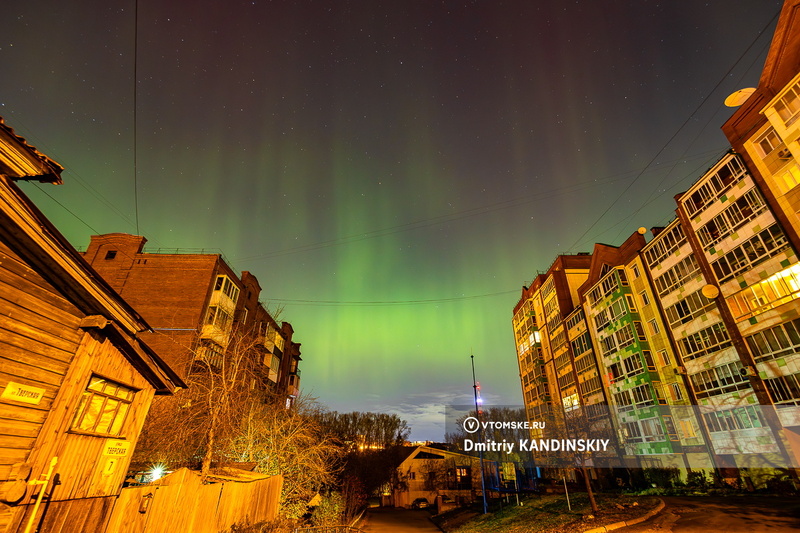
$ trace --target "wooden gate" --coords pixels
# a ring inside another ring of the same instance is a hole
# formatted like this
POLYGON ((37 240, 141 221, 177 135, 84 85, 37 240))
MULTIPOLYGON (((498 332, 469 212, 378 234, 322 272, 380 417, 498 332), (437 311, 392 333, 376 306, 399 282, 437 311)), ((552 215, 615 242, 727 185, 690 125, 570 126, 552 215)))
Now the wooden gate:
POLYGON ((273 519, 277 516, 282 480, 281 476, 259 476, 248 473, 251 480, 233 480, 229 478, 221 482, 203 483, 198 473, 185 469, 181 469, 161 479, 155 484, 124 488, 117 500, 105 533, 170 533, 188 531, 195 533, 219 533, 236 524, 250 524, 273 519))

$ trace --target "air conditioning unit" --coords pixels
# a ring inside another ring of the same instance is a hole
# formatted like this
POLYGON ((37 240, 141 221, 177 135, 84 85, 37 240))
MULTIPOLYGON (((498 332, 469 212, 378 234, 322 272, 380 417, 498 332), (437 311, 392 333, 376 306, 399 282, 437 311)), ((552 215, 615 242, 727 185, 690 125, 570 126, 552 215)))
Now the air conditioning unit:
POLYGON ((675 367, 673 370, 676 375, 685 375, 688 373, 687 372, 685 367, 675 367))
POLYGON ((755 368, 751 366, 744 366, 739 371, 741 376, 745 377, 750 376, 754 376, 757 374, 755 368))
POLYGON ((778 158, 781 159, 790 159, 792 158, 792 154, 788 148, 785 148, 778 151, 778 158))

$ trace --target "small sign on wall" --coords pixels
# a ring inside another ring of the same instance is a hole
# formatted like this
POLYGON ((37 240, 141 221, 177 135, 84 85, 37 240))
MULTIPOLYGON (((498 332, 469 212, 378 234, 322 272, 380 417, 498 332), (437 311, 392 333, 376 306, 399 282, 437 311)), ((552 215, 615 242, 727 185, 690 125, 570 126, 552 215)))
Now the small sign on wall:
POLYGON ((129 454, 131 442, 117 439, 107 439, 104 445, 103 451, 103 455, 109 457, 124 457, 129 454))
POLYGON ((0 399, 5 400, 10 400, 35 405, 40 403, 46 391, 46 389, 21 384, 13 382, 9 382, 3 390, 2 394, 0 394, 0 399))
POLYGON ((107 457, 104 461, 103 465, 102 474, 104 476, 110 476, 116 472, 118 465, 122 462, 120 458, 114 457, 107 457))

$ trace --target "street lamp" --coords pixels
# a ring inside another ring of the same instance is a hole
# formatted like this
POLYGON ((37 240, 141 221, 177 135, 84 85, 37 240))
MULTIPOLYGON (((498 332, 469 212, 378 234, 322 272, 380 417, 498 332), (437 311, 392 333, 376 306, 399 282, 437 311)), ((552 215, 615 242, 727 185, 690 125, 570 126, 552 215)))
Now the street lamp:
MULTIPOLYGON (((482 410, 479 410, 479 404, 482 404, 482 400, 479 397, 479 385, 475 378, 474 355, 470 355, 471 360, 473 380, 473 386, 476 417, 479 423, 478 429, 479 441, 483 443, 482 425, 480 421, 482 410)), ((482 447, 479 450, 479 459, 481 479, 481 485, 483 505, 483 514, 488 514, 484 474, 483 452, 482 447)))

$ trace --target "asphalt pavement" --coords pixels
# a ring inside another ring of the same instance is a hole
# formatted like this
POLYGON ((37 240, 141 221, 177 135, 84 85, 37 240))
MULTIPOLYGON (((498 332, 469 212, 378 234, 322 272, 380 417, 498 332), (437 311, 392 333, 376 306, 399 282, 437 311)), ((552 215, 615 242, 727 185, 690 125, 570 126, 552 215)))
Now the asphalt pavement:
POLYGON ((422 510, 391 509, 386 508, 369 509, 366 515, 366 525, 362 526, 364 533, 442 533, 430 520, 431 515, 428 511, 422 510))
POLYGON ((797 533, 800 529, 800 497, 750 496, 732 496, 730 497, 662 497, 666 504, 664 510, 654 517, 640 524, 616 530, 620 533, 706 533, 713 532, 736 533, 797 533))

